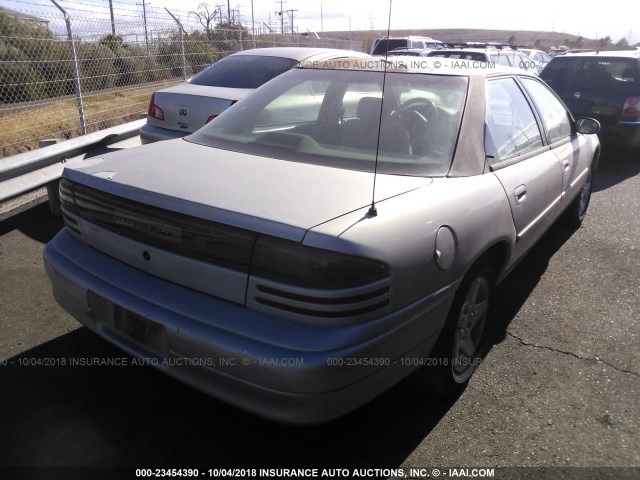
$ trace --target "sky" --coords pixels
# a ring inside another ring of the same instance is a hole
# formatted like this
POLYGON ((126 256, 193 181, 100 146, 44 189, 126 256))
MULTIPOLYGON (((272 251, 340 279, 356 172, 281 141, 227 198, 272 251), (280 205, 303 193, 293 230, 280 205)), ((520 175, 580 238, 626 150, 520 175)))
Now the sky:
MULTIPOLYGON (((391 0, 391 28, 481 28, 515 30, 537 30, 563 32, 591 38, 610 36, 616 41, 623 37, 634 43, 640 41, 640 2, 624 0, 608 0, 596 12, 592 5, 581 9, 576 2, 564 0, 538 0, 530 2, 532 8, 526 8, 526 2, 498 0, 480 2, 474 0, 440 1, 412 0, 391 0)), ((283 10, 294 9, 294 22, 299 31, 344 30, 367 30, 385 31, 388 24, 389 0, 288 0, 282 6, 283 10)), ((275 12, 280 10, 280 2, 268 0, 253 0, 254 18, 268 19, 270 13, 275 21, 275 12)), ((156 0, 156 4, 174 4, 182 9, 190 2, 195 10, 200 0, 156 0)), ((251 20, 251 4, 249 0, 236 1, 230 0, 231 7, 242 4, 241 12, 246 20, 251 20)), ((226 0, 211 0, 211 4, 222 4, 226 10, 226 0)))
MULTIPOLYGON (((614 42, 624 37, 632 44, 640 42, 640 2, 624 0, 608 0, 595 11, 593 6, 579 7, 577 3, 566 0, 537 0, 529 2, 498 0, 483 3, 476 0, 466 0, 429 2, 424 0, 391 0, 391 29, 412 28, 430 29, 449 28, 480 28, 510 30, 536 30, 561 32, 592 38, 611 37, 614 42)), ((287 0, 282 3, 282 10, 293 10, 294 25, 299 32, 317 32, 337 30, 373 30, 380 34, 387 30, 389 19, 389 0, 287 0)), ((176 13, 179 18, 187 18, 203 0, 145 0, 148 16, 151 20, 156 16, 165 15, 164 6, 176 13)), ((252 0, 255 23, 277 21, 281 2, 273 0, 252 0)), ((49 13, 57 12, 49 0, 0 0, 0 6, 33 13, 44 10, 49 13)), ((108 12, 108 0, 57 0, 63 8, 94 14, 98 12, 108 12)), ((214 9, 219 3, 225 13, 229 2, 232 9, 239 9, 242 22, 251 25, 251 0, 206 0, 214 9)), ((142 0, 112 0, 117 13, 130 17, 140 15, 142 0)))

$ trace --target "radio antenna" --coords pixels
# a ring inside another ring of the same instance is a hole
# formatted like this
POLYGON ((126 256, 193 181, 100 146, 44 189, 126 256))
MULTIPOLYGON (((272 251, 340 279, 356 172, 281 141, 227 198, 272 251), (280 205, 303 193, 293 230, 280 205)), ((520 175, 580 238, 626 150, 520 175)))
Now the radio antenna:
POLYGON ((375 160, 374 169, 374 175, 371 206, 368 213, 372 217, 377 216, 377 210, 375 204, 375 195, 377 172, 380 143, 381 131, 381 126, 383 113, 384 95, 388 62, 388 54, 390 42, 390 30, 391 20, 392 0, 389 0, 389 4, 388 23, 385 54, 382 86, 379 121, 377 139, 375 160))

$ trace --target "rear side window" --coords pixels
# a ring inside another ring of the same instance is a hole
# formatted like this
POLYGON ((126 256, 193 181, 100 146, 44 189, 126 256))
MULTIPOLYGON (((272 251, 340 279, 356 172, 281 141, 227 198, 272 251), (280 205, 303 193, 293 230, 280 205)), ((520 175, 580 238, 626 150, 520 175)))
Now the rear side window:
POLYGON ((494 157, 496 161, 506 160, 534 150, 542 146, 542 138, 533 112, 523 93, 518 86, 513 78, 489 81, 487 89, 486 128, 487 137, 486 142, 487 148, 487 154, 494 157))
POLYGON ((254 89, 290 69, 299 62, 290 58, 249 55, 238 55, 227 57, 217 62, 193 77, 189 82, 196 85, 220 87, 254 89))
POLYGON ((505 54, 495 53, 497 54, 492 54, 491 57, 492 62, 493 62, 500 65, 511 66, 511 63, 508 58, 505 54))
POLYGON ((571 126, 567 112, 563 105, 557 99, 549 89, 538 81, 531 79, 523 78, 522 82, 535 104, 542 117, 543 122, 549 138, 549 142, 553 143, 569 137, 571 134, 571 126))

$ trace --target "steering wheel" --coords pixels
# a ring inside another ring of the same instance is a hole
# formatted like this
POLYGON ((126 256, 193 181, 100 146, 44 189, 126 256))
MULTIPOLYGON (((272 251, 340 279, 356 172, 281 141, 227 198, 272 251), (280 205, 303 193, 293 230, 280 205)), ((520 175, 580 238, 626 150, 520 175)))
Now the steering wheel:
POLYGON ((399 106, 397 110, 400 115, 405 114, 420 116, 424 122, 436 122, 438 115, 438 109, 431 101, 425 98, 418 97, 406 101, 399 106))
POLYGON ((428 133, 429 123, 437 121, 438 113, 437 107, 429 100, 425 98, 413 98, 401 104, 392 114, 401 122, 402 126, 408 134, 409 140, 410 154, 415 155, 427 155, 430 150, 428 133))

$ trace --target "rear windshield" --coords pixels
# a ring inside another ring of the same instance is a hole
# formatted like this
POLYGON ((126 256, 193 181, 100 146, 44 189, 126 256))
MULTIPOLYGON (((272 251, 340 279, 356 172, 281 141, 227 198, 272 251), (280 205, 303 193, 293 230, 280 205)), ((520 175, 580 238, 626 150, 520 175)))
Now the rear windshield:
POLYGON ((563 92, 574 89, 594 89, 611 90, 623 92, 640 91, 638 60, 629 58, 601 57, 562 56, 553 58, 540 75, 556 92, 563 92))
POLYGON ((382 97, 383 72, 373 71, 294 69, 268 83, 186 139, 196 143, 233 151, 303 163, 308 163, 346 169, 373 172, 375 167, 381 173, 408 175, 442 176, 448 173, 454 153, 467 91, 468 77, 407 73, 387 73, 382 97))
POLYGON ((405 48, 409 47, 407 39, 381 39, 376 45, 371 55, 384 55, 388 51, 393 50, 397 48, 405 48))
POLYGON ((192 78, 189 82, 196 85, 236 88, 254 89, 290 69, 298 62, 289 58, 266 56, 240 55, 227 57, 215 63, 192 78))

